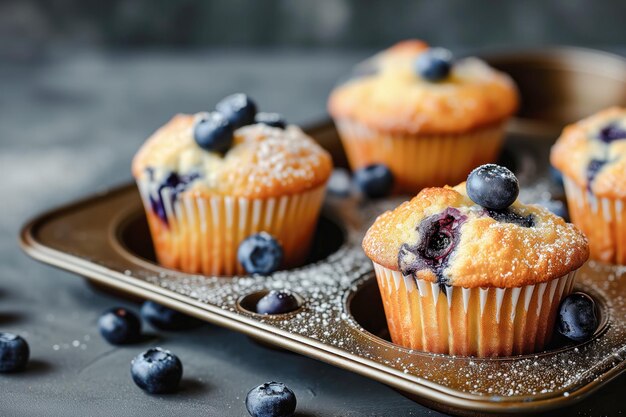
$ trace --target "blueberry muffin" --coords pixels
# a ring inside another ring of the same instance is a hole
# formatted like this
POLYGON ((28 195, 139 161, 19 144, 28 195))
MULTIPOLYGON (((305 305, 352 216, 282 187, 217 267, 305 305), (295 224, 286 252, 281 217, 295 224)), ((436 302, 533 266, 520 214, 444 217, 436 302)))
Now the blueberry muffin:
POLYGON ((551 151, 551 164, 562 173, 571 220, 588 236, 590 242, 591 258, 600 261, 621 264, 626 264, 626 214, 624 210, 626 203, 626 109, 614 107, 600 112, 588 118, 566 127, 551 151))
MULTIPOLYGON (((280 253, 282 257, 281 268, 300 265, 307 257, 325 192, 325 185, 332 171, 332 162, 328 153, 296 126, 286 124, 278 114, 257 113, 255 104, 246 95, 238 94, 226 98, 216 106, 217 111, 187 115, 177 115, 151 136, 138 152, 133 161, 132 170, 142 196, 158 261, 164 266, 188 272, 216 275, 230 275, 256 271, 246 270, 237 255, 241 242, 260 232, 266 232, 247 242, 245 249, 253 258, 248 260, 273 264, 275 259, 267 259, 267 253, 280 253), (262 242, 280 244, 280 251, 262 242), (273 252, 258 252, 267 247, 273 252)), ((259 272, 272 272, 268 268, 259 272)))
POLYGON ((363 247, 374 266, 392 341, 408 348, 455 355, 499 356, 540 351, 550 340, 559 303, 572 289, 576 270, 588 259, 588 246, 585 236, 573 226, 540 206, 523 204, 516 200, 519 189, 514 175, 505 168, 494 165, 484 165, 471 173, 467 182, 453 187, 424 189, 413 199, 379 216, 364 238, 363 247))
POLYGON ((423 41, 412 40, 399 43, 357 66, 352 76, 334 89, 329 98, 328 109, 335 122, 353 171, 372 164, 385 164, 393 173, 397 192, 415 193, 425 186, 442 186, 463 181, 475 166, 496 160, 502 143, 505 123, 517 108, 518 96, 514 83, 508 76, 495 70, 477 58, 465 58, 454 61, 449 51, 439 48, 430 48, 423 41))

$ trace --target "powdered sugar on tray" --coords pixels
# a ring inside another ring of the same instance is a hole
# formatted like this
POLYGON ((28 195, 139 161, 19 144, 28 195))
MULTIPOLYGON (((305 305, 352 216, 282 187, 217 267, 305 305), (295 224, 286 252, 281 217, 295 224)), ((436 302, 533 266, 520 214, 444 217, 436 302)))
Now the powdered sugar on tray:
POLYGON ((458 357, 420 352, 403 348, 378 337, 362 327, 350 313, 349 297, 374 278, 371 263, 359 248, 363 234, 376 215, 397 205, 401 200, 387 200, 365 205, 354 199, 330 199, 326 208, 341 218, 348 228, 345 244, 325 260, 293 270, 278 272, 269 277, 243 277, 227 278, 192 275, 169 271, 151 275, 146 269, 133 271, 133 276, 158 286, 177 298, 208 310, 219 308, 221 314, 274 334, 295 336, 299 342, 347 358, 376 367, 403 379, 427 386, 441 386, 463 393, 487 398, 491 401, 505 401, 547 394, 569 396, 582 387, 602 379, 608 370, 626 364, 626 304, 624 300, 626 282, 625 269, 591 263, 581 269, 576 287, 589 293, 599 301, 602 318, 601 336, 587 343, 526 356, 492 359, 458 357), (246 311, 237 304, 241 297, 259 291, 279 288, 292 290, 304 299, 304 307, 295 313, 281 316, 260 316, 246 311))

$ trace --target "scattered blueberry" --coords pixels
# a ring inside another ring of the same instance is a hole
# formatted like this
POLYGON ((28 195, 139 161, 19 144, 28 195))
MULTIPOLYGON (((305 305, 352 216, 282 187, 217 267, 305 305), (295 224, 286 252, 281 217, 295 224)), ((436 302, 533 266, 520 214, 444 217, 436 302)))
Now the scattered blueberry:
POLYGON ((196 121, 193 132, 196 143, 203 149, 208 151, 225 153, 231 146, 233 141, 233 126, 226 116, 218 112, 211 112, 200 115, 196 121))
POLYGON ((562 301, 559 308, 557 328, 558 332, 564 336, 574 341, 581 342, 589 339, 598 327, 598 320, 594 300, 586 294, 578 292, 569 295, 562 301))
POLYGON ((272 113, 260 112, 255 115, 255 119, 254 119, 256 123, 261 123, 269 126, 279 128, 284 130, 286 126, 286 122, 282 115, 276 113, 272 113))
POLYGON ((625 129, 614 123, 612 123, 601 129, 598 136, 600 140, 606 143, 610 143, 616 140, 626 139, 626 129, 625 129))
POLYGON ((247 394, 246 401, 246 407, 249 413, 253 417, 292 417, 295 411, 297 403, 294 392, 283 383, 273 382, 268 382, 254 388, 247 394))
POLYGON ((281 263, 283 258, 283 250, 279 242, 269 234, 265 232, 261 232, 250 236, 243 240, 239 246, 237 254, 238 260, 247 272, 251 274, 269 274, 277 270, 281 263))
POLYGON ((136 314, 122 307, 118 307, 105 311, 100 317, 98 321, 99 330, 104 339, 113 344, 123 344, 135 342, 139 339, 141 328, 141 323, 136 314))
POLYGON ((142 318, 152 325, 155 328, 163 330, 184 330, 199 326, 201 321, 177 311, 148 300, 144 302, 140 310, 142 318))
POLYGON ((30 353, 28 343, 20 336, 13 334, 0 332, 0 373, 4 373, 20 371, 24 369, 29 359, 30 353))
POLYGON ((346 169, 340 168, 335 168, 332 173, 327 184, 327 190, 329 194, 339 197, 345 197, 349 195, 351 191, 352 185, 351 177, 349 173, 346 169))
POLYGON ((505 209, 514 203, 519 193, 519 184, 517 179, 513 173, 507 168, 493 164, 486 164, 475 169, 469 174, 466 185, 467 193, 471 200, 480 205, 488 209, 497 210, 501 210, 505 209))
POLYGON ((445 79, 449 76, 453 63, 452 55, 449 50, 442 48, 430 48, 419 56, 415 64, 417 72, 425 79, 432 82, 440 81, 445 79))
POLYGON ((460 227, 468 218, 455 208, 448 208, 441 213, 429 216, 421 221, 417 228, 419 239, 417 246, 411 246, 406 243, 402 245, 398 254, 398 267, 404 275, 409 276, 420 270, 429 269, 433 271, 437 277, 439 282, 445 284, 447 279, 443 276, 443 270, 446 266, 449 257, 460 238, 460 227))
POLYGON ((354 179, 355 183, 366 196, 370 198, 381 198, 387 196, 391 193, 394 181, 394 178, 392 173, 387 166, 380 164, 372 164, 358 170, 354 173, 354 179))
POLYGON ((217 103, 216 110, 225 116, 235 129, 244 126, 254 123, 256 112, 257 114, 257 109, 256 105, 252 99, 243 93, 238 93, 226 97, 217 103))
POLYGON ((256 312, 260 314, 284 314, 295 310, 299 308, 299 302, 295 295, 288 291, 280 290, 282 291, 271 290, 257 302, 256 308, 256 312))
POLYGON ((136 357, 131 362, 131 375, 135 384, 145 391, 152 394, 170 393, 176 390, 182 377, 183 371, 182 364, 178 357, 168 351, 158 347, 149 349, 136 357))

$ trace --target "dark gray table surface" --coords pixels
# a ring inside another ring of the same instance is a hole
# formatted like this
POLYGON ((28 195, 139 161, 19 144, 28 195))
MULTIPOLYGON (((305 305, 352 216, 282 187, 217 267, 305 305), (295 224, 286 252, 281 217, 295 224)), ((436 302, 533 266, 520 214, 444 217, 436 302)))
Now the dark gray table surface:
MULTIPOLYGON (((192 112, 211 108, 220 97, 239 90, 253 95, 263 109, 283 112, 293 122, 305 122, 323 118, 327 95, 337 77, 364 54, 329 52, 238 52, 220 51, 197 53, 151 52, 114 54, 89 51, 58 52, 46 59, 26 64, 0 62, 0 176, 3 190, 0 196, 0 330, 19 333, 29 341, 33 360, 25 373, 0 376, 0 416, 245 416, 244 398, 249 388, 271 379, 285 382, 297 393, 299 416, 436 416, 443 415, 416 404, 382 384, 308 358, 259 346, 241 334, 210 325, 182 333, 149 331, 155 338, 138 345, 114 347, 101 340, 95 323, 101 311, 117 304, 137 308, 134 304, 94 290, 78 277, 37 263, 21 253, 16 240, 20 225, 37 212, 128 180, 131 158, 144 139, 176 112, 192 112), (154 344, 170 349, 180 357, 186 369, 181 392, 167 396, 147 396, 130 380, 129 363, 134 356, 154 344)), ((566 416, 615 416, 626 411, 624 400, 626 381, 624 375, 572 409, 550 414, 566 416)))

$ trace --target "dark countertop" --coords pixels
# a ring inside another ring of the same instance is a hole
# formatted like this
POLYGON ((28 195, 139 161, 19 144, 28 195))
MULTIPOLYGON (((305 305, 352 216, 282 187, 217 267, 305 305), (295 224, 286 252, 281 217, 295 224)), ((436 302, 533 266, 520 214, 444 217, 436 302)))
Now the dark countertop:
MULTIPOLYGON (((0 171, 4 190, 0 205, 0 330, 20 333, 30 342, 32 360, 27 372, 0 376, 0 416, 170 416, 246 416, 244 401, 248 389, 268 380, 283 381, 297 393, 299 416, 436 416, 443 415, 422 407, 380 383, 293 353, 268 349, 235 332, 210 325, 182 333, 150 331, 155 338, 137 345, 113 348, 99 337, 96 322, 100 312, 109 307, 123 305, 138 309, 136 304, 93 289, 76 276, 37 263, 21 253, 16 240, 21 223, 43 210, 130 179, 129 166, 134 153, 146 137, 176 112, 192 112, 212 107, 219 98, 237 90, 254 96, 262 109, 282 112, 292 122, 305 122, 324 118, 325 99, 335 80, 364 54, 319 52, 238 52, 174 53, 154 52, 111 54, 88 51, 67 53, 62 51, 47 60, 28 64, 0 63, 0 171), (180 356, 186 372, 180 393, 166 396, 147 396, 132 383, 129 371, 130 359, 152 345, 164 346, 180 356)), ((626 387, 626 376, 621 377, 573 408, 550 414, 562 416, 614 416, 626 411, 622 397, 626 387)))

